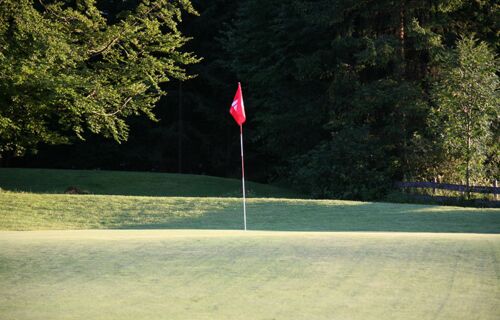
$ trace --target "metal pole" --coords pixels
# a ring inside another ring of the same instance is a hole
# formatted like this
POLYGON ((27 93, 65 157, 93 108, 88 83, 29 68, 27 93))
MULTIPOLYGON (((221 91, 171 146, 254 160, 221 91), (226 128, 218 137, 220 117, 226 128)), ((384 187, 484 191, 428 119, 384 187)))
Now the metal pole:
POLYGON ((242 125, 240 125, 240 136, 241 152, 242 172, 242 182, 243 198, 243 202, 244 222, 244 228, 245 232, 247 230, 246 211, 246 205, 245 186, 245 179, 244 162, 243 143, 243 136, 242 125))
MULTIPOLYGON (((498 186, 498 180, 495 179, 493 185, 496 189, 498 186)), ((496 190, 494 190, 495 194, 494 192, 494 199, 497 200, 498 200, 498 193, 496 193, 496 190)))

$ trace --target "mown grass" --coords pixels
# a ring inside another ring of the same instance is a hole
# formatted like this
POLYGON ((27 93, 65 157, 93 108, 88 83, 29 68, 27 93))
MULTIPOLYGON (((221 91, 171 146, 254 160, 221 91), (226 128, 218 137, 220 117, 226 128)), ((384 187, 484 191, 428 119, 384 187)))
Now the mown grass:
POLYGON ((93 231, 0 232, 0 319, 97 319, 101 320, 208 319, 348 319, 353 320, 406 319, 498 319, 500 300, 499 277, 500 235, 454 234, 269 232, 241 231, 103 230, 93 231))
MULTIPOLYGON (((241 199, 233 198, 159 197, 39 194, 3 192, 0 195, 0 230, 99 229, 133 228, 140 229, 242 229, 242 206, 241 199)), ((500 233, 500 209, 486 209, 417 205, 327 200, 269 199, 249 199, 247 205, 248 227, 255 230, 298 231, 375 231, 500 233)))
MULTIPOLYGON (((9 190, 29 190, 38 193, 0 191, 0 319, 98 319, 102 320, 209 319, 454 319, 499 319, 500 312, 500 209, 484 209, 344 201, 254 198, 248 200, 248 226, 255 231, 205 230, 201 229, 242 229, 242 199, 229 197, 233 183, 239 193, 239 183, 207 177, 180 177, 152 174, 134 185, 130 173, 93 173, 81 172, 80 185, 74 183, 75 171, 36 171, 40 176, 21 170, 25 176, 18 181, 0 170, 0 187, 9 190), (126 195, 75 195, 59 194, 70 184, 94 192, 126 195), (160 177, 155 187, 147 187, 154 177, 160 177), (100 190, 96 182, 104 178, 100 190), (109 229, 105 230, 78 230, 74 229, 109 229), (213 193, 219 197, 206 197, 213 193), (55 177, 60 173, 67 177, 55 177)), ((277 196, 278 190, 258 187, 256 191, 269 197, 277 196)))
MULTIPOLYGON (((36 193, 64 193, 68 187, 76 187, 83 191, 93 194, 116 195, 159 196, 221 197, 238 197, 242 194, 240 180, 197 175, 148 172, 106 171, 94 170, 63 170, 41 169, 7 168, 0 168, 0 188, 10 191, 18 191, 36 193)), ((248 197, 300 198, 299 194, 290 190, 269 185, 251 182, 247 182, 247 191, 248 197)))

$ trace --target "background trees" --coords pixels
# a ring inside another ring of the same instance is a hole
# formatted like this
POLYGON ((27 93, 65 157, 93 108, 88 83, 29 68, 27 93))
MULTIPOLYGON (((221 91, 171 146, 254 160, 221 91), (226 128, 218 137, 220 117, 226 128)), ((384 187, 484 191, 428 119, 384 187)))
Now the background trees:
POLYGON ((103 11, 94 0, 62 1, 39 1, 25 0, 17 1, 3 0, 0 7, 0 152, 19 154, 41 142, 52 144, 69 142, 69 137, 75 135, 82 139, 87 131, 113 138, 117 143, 126 140, 129 132, 125 119, 131 115, 144 114, 152 120, 156 119, 152 109, 165 92, 159 85, 171 79, 185 80, 189 78, 182 66, 199 61, 193 54, 180 52, 179 49, 187 40, 177 28, 182 12, 196 13, 188 1, 144 1, 118 12, 103 11))
POLYGON ((367 199, 378 198, 390 188, 392 181, 420 177, 438 163, 429 159, 432 155, 438 159, 446 155, 439 152, 422 154, 419 148, 430 148, 431 141, 420 139, 428 136, 429 130, 426 121, 434 102, 431 92, 432 77, 441 68, 432 64, 432 56, 440 49, 446 50, 454 46, 457 35, 462 32, 476 33, 485 39, 496 39, 489 28, 480 27, 477 20, 488 21, 485 7, 496 8, 493 4, 486 3, 471 5, 462 1, 366 1, 292 1, 275 1, 263 15, 258 13, 264 2, 246 1, 239 7, 234 24, 230 27, 224 42, 227 53, 233 53, 231 68, 241 79, 246 79, 251 101, 257 109, 255 119, 261 151, 278 160, 279 165, 274 168, 279 176, 286 176, 297 186, 316 196, 323 197, 329 196, 367 199))
POLYGON ((500 100, 498 94, 499 80, 495 72, 498 70, 498 63, 494 54, 485 42, 476 43, 473 38, 465 37, 458 41, 455 49, 447 51, 437 57, 441 70, 434 88, 434 94, 436 105, 431 111, 430 124, 436 136, 435 143, 442 144, 443 150, 451 161, 456 161, 459 165, 455 170, 458 179, 463 180, 468 187, 472 183, 486 183, 489 177, 484 169, 487 159, 492 162, 494 157, 498 156, 498 148, 491 149, 493 145, 498 147, 498 126, 493 124, 500 118, 500 100))
MULTIPOLYGON (((279 181, 293 185, 315 197, 381 199, 396 180, 413 179, 430 180, 438 176, 448 182, 460 182, 464 172, 458 164, 462 160, 446 141, 448 126, 464 128, 461 124, 443 116, 446 104, 450 109, 457 103, 444 97, 451 91, 461 91, 459 83, 452 79, 458 63, 460 35, 472 36, 486 44, 490 50, 482 58, 491 76, 498 72, 498 65, 493 61, 500 44, 498 40, 499 6, 493 1, 433 0, 429 1, 395 0, 372 1, 336 0, 307 1, 217 0, 208 2, 195 0, 193 4, 201 16, 187 16, 180 26, 182 33, 194 38, 185 48, 204 58, 201 62, 188 67, 188 73, 199 75, 181 85, 177 82, 163 83, 159 88, 170 93, 158 101, 155 109, 147 109, 159 120, 156 124, 136 116, 129 118, 130 132, 128 141, 119 146, 94 135, 86 135, 88 142, 64 147, 41 147, 38 155, 17 160, 16 165, 176 171, 228 176, 239 175, 238 137, 227 110, 238 80, 242 82, 247 110, 246 134, 249 178, 260 181, 279 181)), ((484 149, 469 159, 477 174, 474 183, 498 177, 498 101, 494 98, 499 84, 476 82, 478 95, 482 97, 489 91, 491 100, 477 100, 478 108, 486 108, 489 115, 483 127, 489 133, 473 144, 484 149)), ((133 13, 138 3, 124 2, 133 13)), ((179 6, 192 11, 183 1, 179 6)))

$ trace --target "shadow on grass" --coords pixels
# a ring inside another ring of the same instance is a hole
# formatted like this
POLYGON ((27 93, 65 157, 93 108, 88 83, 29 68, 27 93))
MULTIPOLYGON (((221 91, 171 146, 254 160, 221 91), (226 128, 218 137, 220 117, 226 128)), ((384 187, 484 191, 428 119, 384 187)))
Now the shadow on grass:
MULTIPOLYGON (((358 231, 403 232, 472 233, 500 233, 500 209, 478 209, 421 205, 406 205, 386 203, 366 203, 332 204, 317 202, 301 202, 292 204, 286 201, 253 201, 248 204, 247 211, 248 230, 298 231, 358 231)), ((243 213, 240 205, 233 205, 216 211, 208 210, 196 217, 170 218, 167 222, 148 224, 125 224, 117 229, 243 229, 243 213)))
MULTIPOLYGON (((0 188, 13 192, 24 192, 44 194, 64 194, 69 186, 78 189, 90 194, 103 195, 150 196, 159 197, 239 197, 241 193, 241 180, 209 176, 152 172, 117 171, 97 170, 69 170, 14 168, 0 168, 0 188)), ((301 198, 301 194, 289 189, 247 181, 247 191, 249 197, 268 197, 301 198)))

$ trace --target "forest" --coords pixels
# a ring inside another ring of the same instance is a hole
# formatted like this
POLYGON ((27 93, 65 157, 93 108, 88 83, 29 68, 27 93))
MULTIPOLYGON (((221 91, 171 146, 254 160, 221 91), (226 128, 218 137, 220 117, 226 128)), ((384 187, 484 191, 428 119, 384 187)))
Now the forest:
POLYGON ((397 181, 433 181, 472 185, 489 185, 500 178, 500 100, 499 92, 500 5, 494 0, 239 0, 178 0, 174 1, 120 0, 70 0, 66 1, 0 0, 0 152, 1 166, 172 172, 237 177, 241 174, 239 129, 228 112, 238 81, 242 85, 247 117, 244 127, 246 175, 249 180, 290 186, 314 198, 329 198, 371 200, 384 199, 397 181))

